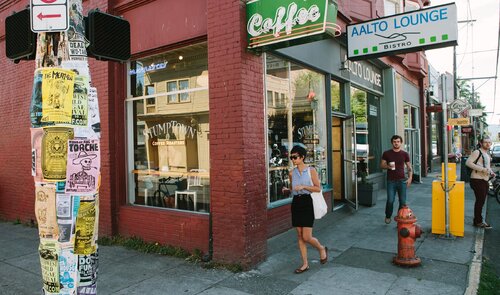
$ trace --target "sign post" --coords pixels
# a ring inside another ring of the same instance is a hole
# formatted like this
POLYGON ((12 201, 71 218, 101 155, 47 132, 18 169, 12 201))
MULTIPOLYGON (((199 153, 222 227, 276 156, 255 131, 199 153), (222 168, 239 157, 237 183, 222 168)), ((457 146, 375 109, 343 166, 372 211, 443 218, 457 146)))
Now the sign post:
POLYGON ((100 122, 96 88, 92 87, 86 47, 77 45, 86 42, 82 0, 31 0, 31 22, 32 30, 38 33, 33 89, 30 104, 32 171, 35 183, 35 212, 40 240, 38 251, 40 258, 43 294, 78 294, 97 295, 98 253, 97 240, 98 236, 100 168, 100 122), (71 37, 65 30, 71 30, 71 37))
MULTIPOLYGON (((445 198, 445 233, 443 238, 448 239, 452 239, 453 237, 450 232, 450 225, 449 194, 448 171, 448 131, 447 124, 443 124, 443 144, 444 166, 444 173, 443 177, 445 198)), ((441 81, 443 97, 443 122, 447 122, 447 100, 446 81, 446 76, 441 74, 441 81)))
POLYGON ((55 32, 64 31, 68 30, 69 26, 69 16, 68 5, 67 0, 31 0, 30 2, 31 10, 30 8, 31 16, 31 28, 33 32, 55 32))

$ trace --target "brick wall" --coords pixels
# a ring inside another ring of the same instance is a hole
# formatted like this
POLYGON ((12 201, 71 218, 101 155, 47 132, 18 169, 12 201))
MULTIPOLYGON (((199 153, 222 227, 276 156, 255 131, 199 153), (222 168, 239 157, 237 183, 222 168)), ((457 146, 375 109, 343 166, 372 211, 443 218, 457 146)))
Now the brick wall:
POLYGON ((211 208, 213 216, 213 228, 214 260, 226 262, 237 262, 245 266, 249 266, 265 259, 267 225, 265 160, 263 82, 262 58, 246 51, 245 9, 243 1, 223 0, 209 0, 207 4, 208 32, 210 115, 211 197, 211 208))
POLYGON ((186 250, 191 251, 198 249, 206 253, 208 250, 208 215, 171 211, 167 211, 163 209, 128 206, 121 207, 118 222, 118 228, 121 235, 130 237, 137 236, 148 242, 157 242, 162 244, 179 246, 186 250))

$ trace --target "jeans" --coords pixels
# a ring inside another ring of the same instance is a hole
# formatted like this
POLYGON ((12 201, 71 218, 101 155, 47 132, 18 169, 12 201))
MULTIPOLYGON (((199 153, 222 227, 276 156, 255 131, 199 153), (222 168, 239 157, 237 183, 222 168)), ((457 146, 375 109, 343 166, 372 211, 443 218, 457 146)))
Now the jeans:
POLYGON ((387 180, 387 199, 385 213, 387 218, 391 218, 393 211, 393 206, 395 198, 396 192, 398 193, 399 201, 399 210, 406 204, 406 195, 407 185, 406 180, 387 180))
POLYGON ((474 206, 474 218, 473 220, 474 226, 483 222, 482 212, 483 208, 485 202, 489 187, 489 185, 488 181, 481 179, 475 179, 471 178, 470 181, 470 185, 474 192, 476 200, 474 206))

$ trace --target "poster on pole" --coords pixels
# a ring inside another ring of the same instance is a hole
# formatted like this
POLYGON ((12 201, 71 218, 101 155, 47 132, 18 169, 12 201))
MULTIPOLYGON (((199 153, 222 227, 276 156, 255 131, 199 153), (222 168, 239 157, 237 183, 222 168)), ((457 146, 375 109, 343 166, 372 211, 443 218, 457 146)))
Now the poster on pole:
POLYGON ((72 106, 72 125, 77 126, 87 126, 88 110, 88 96, 89 84, 88 77, 78 75, 75 79, 72 106))
POLYGON ((67 150, 68 140, 73 138, 73 129, 64 127, 48 127, 44 129, 44 135, 42 141, 42 171, 44 179, 49 180, 63 180, 66 178, 67 150))
POLYGON ((37 220, 38 226, 39 236, 42 238, 49 238, 57 240, 58 238, 58 228, 56 216, 56 200, 55 185, 52 183, 36 183, 35 188, 36 199, 35 200, 35 215, 37 220))
POLYGON ((95 230, 96 216, 98 216, 96 213, 96 200, 85 200, 81 199, 77 217, 76 222, 75 242, 74 249, 75 254, 84 255, 89 255, 95 253, 96 249, 95 236, 95 230))
POLYGON ((61 249, 59 260, 59 269, 61 289, 60 292, 61 295, 72 295, 77 294, 76 289, 77 291, 76 283, 77 285, 78 275, 77 269, 78 261, 78 255, 75 255, 72 247, 65 247, 61 249))
POLYGON ((100 147, 98 139, 75 139, 68 142, 68 158, 66 172, 66 193, 93 194, 97 192, 100 167, 100 147))
POLYGON ((32 175, 35 181, 39 182, 43 181, 41 163, 41 152, 42 140, 44 132, 42 128, 30 128, 31 138, 32 161, 32 175))
POLYGON ((45 292, 52 293, 59 293, 60 289, 59 274, 59 265, 58 260, 60 252, 59 245, 56 240, 46 239, 41 239, 39 247, 39 253, 41 268, 43 284, 43 288, 45 292))
POLYGON ((42 70, 42 117, 41 122, 71 123, 73 94, 75 79, 75 72, 69 70, 54 68, 42 70))
POLYGON ((98 251, 88 255, 78 255, 78 268, 80 281, 79 282, 79 286, 85 287, 86 286, 91 286, 96 284, 98 271, 98 251))

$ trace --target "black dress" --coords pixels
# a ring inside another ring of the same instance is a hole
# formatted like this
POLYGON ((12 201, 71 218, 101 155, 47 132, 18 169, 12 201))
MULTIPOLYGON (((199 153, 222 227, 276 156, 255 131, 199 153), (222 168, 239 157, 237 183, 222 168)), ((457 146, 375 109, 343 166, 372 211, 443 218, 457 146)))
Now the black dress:
POLYGON ((300 195, 294 195, 291 206, 292 224, 293 227, 313 227, 314 221, 314 211, 313 206, 312 199, 310 194, 304 194, 300 195))

